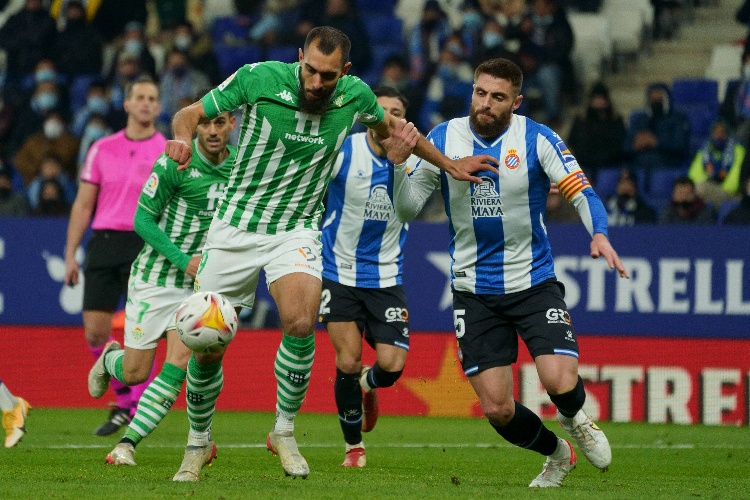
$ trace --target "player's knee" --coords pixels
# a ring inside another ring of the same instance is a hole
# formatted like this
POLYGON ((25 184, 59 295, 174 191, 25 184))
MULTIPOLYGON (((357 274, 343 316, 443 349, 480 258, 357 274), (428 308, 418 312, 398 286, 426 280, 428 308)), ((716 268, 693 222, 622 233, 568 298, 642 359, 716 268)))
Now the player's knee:
POLYGON ((361 363, 361 359, 359 358, 344 356, 338 356, 336 360, 336 365, 339 370, 344 373, 349 374, 353 374, 360 373, 362 365, 361 363))
POLYGON ((133 367, 123 368, 123 381, 126 385, 130 386, 138 384, 145 382, 148 378, 150 374, 150 368, 146 368, 137 366, 133 367))
POLYGON ((514 416, 515 404, 513 400, 505 402, 483 401, 481 405, 483 413, 492 424, 499 426, 504 426, 508 424, 514 416))
POLYGON ((284 321, 282 327, 286 334, 296 337, 303 338, 311 334, 315 328, 315 318, 296 317, 296 318, 284 321))

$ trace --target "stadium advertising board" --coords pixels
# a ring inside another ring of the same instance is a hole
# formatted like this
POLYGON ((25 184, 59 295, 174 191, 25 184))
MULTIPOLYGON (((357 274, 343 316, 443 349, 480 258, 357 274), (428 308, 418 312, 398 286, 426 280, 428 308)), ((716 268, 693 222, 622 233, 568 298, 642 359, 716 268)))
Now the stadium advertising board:
MULTIPOLYGON (((635 228, 612 228, 609 236, 632 275, 630 280, 620 279, 608 269, 604 260, 589 258, 588 235, 580 224, 550 226, 548 230, 555 258, 557 276, 566 286, 566 299, 576 332, 580 334, 749 339, 750 334, 750 262, 747 251, 750 228, 679 226, 643 226, 635 228)), ((64 285, 64 246, 67 223, 65 219, 23 219, 5 218, 0 225, 0 324, 61 325, 79 325, 81 320, 82 286, 71 288, 64 285)), ((453 327, 450 286, 450 257, 447 251, 449 237, 447 224, 412 223, 405 253, 404 281, 409 303, 411 328, 415 331, 451 331, 453 327)), ((271 302, 264 285, 260 285, 258 294, 261 301, 271 302)), ((77 254, 80 262, 86 257, 82 247, 77 254)))
MULTIPOLYGON (((588 395, 585 408, 594 420, 603 421, 730 425, 748 425, 748 399, 750 380, 750 359, 745 341, 708 339, 685 340, 594 336, 582 336, 580 340, 582 355, 579 373, 584 378, 588 395)), ((0 356, 0 373, 5 381, 37 407, 102 407, 115 396, 111 392, 101 400, 93 400, 85 390, 87 374, 93 361, 84 344, 82 327, 49 328, 0 326, 3 353, 14 354, 0 356), (49 367, 59 365, 59 359, 66 359, 66 369, 55 376, 55 384, 49 384, 49 367), (53 348, 37 348, 50 345, 50 337, 54 337, 53 348)), ((455 337, 442 333, 417 333, 412 335, 409 357, 403 375, 393 388, 381 391, 379 396, 381 413, 394 415, 477 417, 482 415, 478 401, 457 360, 455 337)), ((219 410, 255 411, 274 411, 277 387, 272 368, 280 337, 276 330, 240 330, 224 359, 225 386, 218 403, 219 410), (245 376, 252 367, 253 377, 245 376)), ((316 333, 316 357, 303 412, 336 413, 333 389, 335 374, 335 353, 326 332, 316 333)), ((554 418, 555 412, 538 380, 534 366, 527 352, 522 348, 519 362, 514 366, 515 398, 545 418, 554 418)), ((372 350, 366 348, 363 362, 374 362, 372 350)), ((183 394, 174 406, 185 408, 183 394)), ((158 363, 163 359, 164 345, 159 348, 158 363)))

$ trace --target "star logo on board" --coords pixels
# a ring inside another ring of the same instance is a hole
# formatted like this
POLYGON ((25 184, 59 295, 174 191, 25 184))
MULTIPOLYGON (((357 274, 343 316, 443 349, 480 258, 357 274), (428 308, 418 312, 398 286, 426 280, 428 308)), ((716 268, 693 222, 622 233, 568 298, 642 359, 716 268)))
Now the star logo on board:
POLYGON ((283 90, 283 91, 275 95, 278 97, 287 102, 293 102, 294 99, 291 93, 287 90, 283 90))
POLYGON ((426 404, 428 409, 427 414, 431 416, 445 416, 466 417, 475 415, 475 409, 479 403, 478 398, 462 370, 456 354, 456 342, 454 336, 446 336, 443 356, 438 374, 433 378, 417 377, 403 377, 398 383, 405 386, 414 394, 426 404))
POLYGON ((451 289, 451 274, 450 270, 452 260, 448 252, 429 252, 426 256, 427 260, 438 269, 446 276, 446 280, 439 306, 440 310, 442 311, 452 307, 452 301, 453 297, 451 289))

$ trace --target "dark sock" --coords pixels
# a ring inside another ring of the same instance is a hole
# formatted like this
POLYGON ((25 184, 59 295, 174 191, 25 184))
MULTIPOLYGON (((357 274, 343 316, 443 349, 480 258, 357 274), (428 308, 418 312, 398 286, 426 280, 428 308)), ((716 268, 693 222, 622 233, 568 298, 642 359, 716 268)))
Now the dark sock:
POLYGON ((392 387, 402 374, 402 370, 394 372, 389 372, 382 369, 377 362, 368 373, 367 378, 367 382, 372 388, 383 387, 392 387))
POLYGON ((351 445, 360 443, 362 440, 362 392, 359 382, 359 373, 349 374, 343 372, 337 368, 334 386, 334 390, 339 419, 346 443, 351 445))
POLYGON ((544 426, 541 420, 536 414, 526 407, 515 401, 515 414, 508 424, 502 427, 491 424, 500 435, 510 443, 523 448, 532 450, 546 456, 551 455, 555 450, 557 446, 557 436, 551 431, 544 426))
POLYGON ((134 447, 138 444, 131 439, 124 437, 119 441, 119 443, 130 444, 134 447))
POLYGON ((555 395, 549 395, 551 400, 556 406, 560 413, 564 416, 570 418, 574 417, 581 408, 582 408, 586 398, 586 394, 584 389, 584 385, 581 377, 579 375, 577 385, 570 391, 563 394, 555 395))

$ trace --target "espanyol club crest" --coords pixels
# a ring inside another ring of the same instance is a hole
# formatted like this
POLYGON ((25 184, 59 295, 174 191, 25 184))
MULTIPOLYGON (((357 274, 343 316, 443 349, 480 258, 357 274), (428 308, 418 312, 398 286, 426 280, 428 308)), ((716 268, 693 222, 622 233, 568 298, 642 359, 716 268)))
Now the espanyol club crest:
POLYGON ((507 154, 504 160, 506 167, 512 170, 517 168, 520 164, 520 158, 517 154, 517 151, 514 149, 509 149, 507 154))

